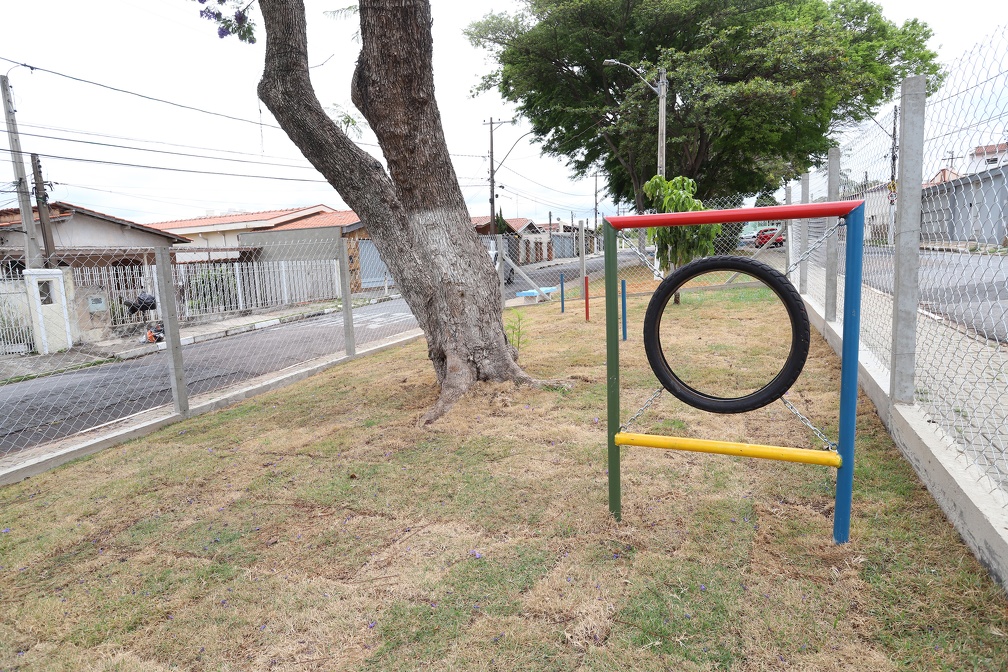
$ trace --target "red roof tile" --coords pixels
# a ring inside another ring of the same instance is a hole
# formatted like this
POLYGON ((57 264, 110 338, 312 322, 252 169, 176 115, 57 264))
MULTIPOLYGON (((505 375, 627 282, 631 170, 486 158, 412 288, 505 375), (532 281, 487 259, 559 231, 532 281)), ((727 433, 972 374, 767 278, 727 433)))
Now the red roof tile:
POLYGON ((323 209, 332 213, 333 209, 323 205, 314 206, 254 212, 236 213, 206 216, 198 218, 166 221, 148 224, 148 226, 162 230, 193 227, 200 227, 211 228, 218 225, 248 222, 264 222, 285 216, 294 215, 301 211, 323 209))
POLYGON ((973 157, 982 156, 994 155, 1008 150, 1008 143, 999 143, 997 144, 993 144, 975 147, 971 153, 973 157))
POLYGON ((346 226, 357 223, 360 219, 353 210, 349 210, 338 211, 325 213, 320 213, 301 218, 269 229, 271 231, 346 226))

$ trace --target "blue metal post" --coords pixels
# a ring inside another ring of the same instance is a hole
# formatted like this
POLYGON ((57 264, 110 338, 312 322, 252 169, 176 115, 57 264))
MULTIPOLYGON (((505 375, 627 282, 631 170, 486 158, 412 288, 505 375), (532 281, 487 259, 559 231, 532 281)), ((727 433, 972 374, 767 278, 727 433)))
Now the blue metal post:
POLYGON ((854 451, 856 424, 856 407, 858 391, 858 371, 864 223, 864 206, 863 203, 846 216, 846 240, 842 361, 840 398, 838 451, 843 462, 837 473, 833 536, 835 544, 843 544, 849 541, 854 468, 854 451))
POLYGON ((627 310, 626 287, 626 280, 622 278, 621 283, 622 313, 622 333, 623 341, 627 341, 627 310))
POLYGON ((565 312, 564 284, 564 274, 560 272, 560 289, 561 309, 561 313, 565 312))

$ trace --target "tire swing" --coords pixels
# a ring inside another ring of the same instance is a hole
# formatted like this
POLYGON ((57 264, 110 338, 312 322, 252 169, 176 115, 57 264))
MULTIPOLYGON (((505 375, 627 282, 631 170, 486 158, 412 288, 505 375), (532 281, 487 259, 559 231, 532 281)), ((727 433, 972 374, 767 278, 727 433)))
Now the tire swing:
POLYGON ((799 377, 807 358, 810 344, 810 324, 802 299, 793 284, 782 273, 762 262, 747 257, 727 256, 715 256, 694 261, 680 267, 662 281, 649 302, 645 317, 643 338, 646 354, 652 370, 665 389, 685 403, 701 410, 723 414, 743 413, 763 407, 782 397, 799 377), (660 327, 668 302, 687 283, 701 274, 724 271, 746 274, 761 281, 774 292, 786 309, 791 329, 791 344, 788 356, 780 370, 772 380, 756 391, 739 397, 720 397, 702 392, 685 383, 672 369, 665 357, 661 342, 660 327))

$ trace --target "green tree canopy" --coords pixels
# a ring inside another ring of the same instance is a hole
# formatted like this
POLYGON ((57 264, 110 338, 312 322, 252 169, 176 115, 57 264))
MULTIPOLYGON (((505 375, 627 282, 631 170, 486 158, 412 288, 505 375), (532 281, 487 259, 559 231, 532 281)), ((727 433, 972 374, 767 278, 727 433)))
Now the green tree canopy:
MULTIPOLYGON (((649 233, 656 245, 656 259, 663 270, 677 268, 698 257, 709 255, 715 253, 714 240, 721 232, 721 224, 708 225, 672 226, 649 229, 649 233)), ((662 176, 655 176, 644 185, 643 189, 657 213, 690 212, 704 210, 704 204, 695 197, 697 185, 694 181, 686 177, 680 176, 667 181, 662 176)))
POLYGON ((883 17, 879 6, 865 0, 528 0, 517 14, 491 14, 466 29, 470 41, 491 51, 499 66, 482 80, 481 89, 497 88, 528 119, 545 153, 566 158, 575 174, 583 175, 600 166, 607 173, 610 196, 646 209, 642 183, 656 172, 658 110, 654 91, 625 67, 603 65, 605 59, 615 59, 641 70, 652 85, 661 66, 669 72, 667 139, 669 172, 694 179, 701 199, 774 190, 782 178, 794 177, 822 159, 830 145, 829 133, 839 127, 864 119, 895 94, 902 79, 912 74, 938 75, 935 53, 925 47, 932 30, 914 19, 898 26, 883 17))

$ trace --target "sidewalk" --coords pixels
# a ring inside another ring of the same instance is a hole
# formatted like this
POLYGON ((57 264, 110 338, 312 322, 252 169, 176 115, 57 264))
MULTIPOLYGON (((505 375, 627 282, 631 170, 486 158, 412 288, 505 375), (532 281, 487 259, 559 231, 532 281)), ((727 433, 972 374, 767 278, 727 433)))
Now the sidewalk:
MULTIPOLYGON (((0 357, 0 385, 79 369, 115 361, 132 359, 154 353, 165 348, 165 343, 143 343, 138 336, 77 345, 66 351, 45 355, 15 355, 0 357)), ((340 307, 329 307, 295 306, 288 308, 258 314, 223 318, 215 321, 183 325, 180 329, 181 345, 186 345, 240 334, 277 325, 340 312, 340 307)), ((381 301, 383 298, 368 301, 381 301)))

